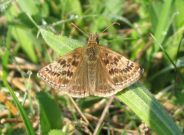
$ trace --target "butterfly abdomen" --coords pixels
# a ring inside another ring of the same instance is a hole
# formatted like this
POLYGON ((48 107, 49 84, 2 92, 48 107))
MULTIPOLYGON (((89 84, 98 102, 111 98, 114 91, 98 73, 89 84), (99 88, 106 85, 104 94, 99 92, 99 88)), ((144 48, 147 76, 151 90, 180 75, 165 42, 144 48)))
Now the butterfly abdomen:
POLYGON ((96 88, 96 78, 97 74, 96 76, 97 68, 97 64, 94 62, 90 62, 92 63, 88 63, 87 70, 87 74, 88 82, 87 80, 88 84, 90 93, 90 95, 93 95, 96 88))

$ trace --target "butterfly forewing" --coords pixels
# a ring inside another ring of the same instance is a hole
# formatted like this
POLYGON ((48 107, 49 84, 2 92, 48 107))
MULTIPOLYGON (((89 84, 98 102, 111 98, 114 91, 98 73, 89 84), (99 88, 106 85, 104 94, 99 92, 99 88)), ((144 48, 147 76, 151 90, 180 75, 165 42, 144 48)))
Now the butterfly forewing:
POLYGON ((73 78, 73 77, 77 75, 75 75, 81 64, 83 60, 82 59, 82 52, 83 48, 80 48, 76 49, 72 52, 67 55, 66 55, 62 57, 50 64, 44 67, 38 72, 38 76, 44 80, 46 82, 53 88, 58 89, 62 89, 60 90, 64 92, 62 93, 67 93, 66 89, 67 90, 70 86, 71 87, 72 82, 73 78))
POLYGON ((141 69, 139 65, 131 61, 119 54, 105 47, 101 46, 100 47, 100 55, 99 59, 100 64, 98 64, 98 69, 101 69, 100 72, 97 72, 98 74, 96 90, 96 95, 104 96, 104 97, 112 95, 120 91, 126 87, 127 87, 137 81, 141 76, 141 69))

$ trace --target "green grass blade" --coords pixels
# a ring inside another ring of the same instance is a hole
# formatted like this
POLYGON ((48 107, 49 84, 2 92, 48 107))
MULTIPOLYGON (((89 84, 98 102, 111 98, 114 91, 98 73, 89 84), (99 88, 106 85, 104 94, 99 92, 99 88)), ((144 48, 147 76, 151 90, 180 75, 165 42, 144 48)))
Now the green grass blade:
POLYGON ((31 123, 27 115, 22 106, 18 100, 14 92, 14 91, 10 86, 7 81, 6 74, 5 70, 3 73, 3 81, 4 85, 8 88, 9 92, 11 95, 13 99, 13 100, 15 103, 19 111, 23 121, 26 128, 27 134, 30 135, 35 135, 35 133, 31 123))
POLYGON ((157 15, 158 20, 154 34, 157 40, 158 40, 161 44, 164 39, 166 35, 168 28, 170 24, 169 23, 171 13, 171 9, 173 0, 165 0, 160 8, 161 9, 157 9, 158 11, 157 10, 158 14, 158 17, 157 15))
POLYGON ((158 46, 159 46, 166 56, 170 62, 174 67, 177 72, 177 74, 178 72, 182 80, 184 80, 183 77, 178 70, 178 69, 174 61, 172 60, 167 52, 166 50, 165 52, 165 49, 163 47, 156 39, 152 34, 151 36, 154 40, 158 46))
POLYGON ((184 22, 184 11, 183 13, 184 9, 184 1, 182 0, 176 0, 175 3, 174 2, 176 12, 178 12, 178 16, 177 14, 175 21, 176 21, 176 26, 177 28, 181 28, 183 26, 184 22))
POLYGON ((160 104, 146 88, 142 85, 137 83, 137 84, 132 85, 128 90, 124 91, 117 95, 117 98, 123 102, 131 109, 136 113, 138 117, 142 120, 152 129, 159 135, 182 135, 181 131, 178 128, 172 119, 162 106, 160 104))

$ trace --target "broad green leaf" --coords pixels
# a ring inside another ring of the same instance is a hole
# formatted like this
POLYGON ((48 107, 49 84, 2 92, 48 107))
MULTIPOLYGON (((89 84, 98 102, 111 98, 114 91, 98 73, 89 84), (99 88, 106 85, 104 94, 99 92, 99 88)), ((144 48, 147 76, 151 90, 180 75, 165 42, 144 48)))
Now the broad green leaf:
POLYGON ((46 135, 44 134, 48 134, 48 132, 52 129, 61 129, 63 124, 63 117, 60 110, 58 105, 57 104, 47 93, 43 92, 39 92, 38 94, 37 92, 37 98, 39 102, 40 114, 40 120, 41 134, 46 135))
POLYGON ((19 12, 16 6, 12 4, 10 8, 9 8, 5 14, 5 16, 8 21, 8 23, 12 24, 13 25, 9 25, 8 28, 9 29, 11 30, 11 34, 17 42, 17 44, 21 46, 21 47, 33 62, 37 62, 37 58, 34 51, 34 44, 36 40, 31 31, 31 30, 25 27, 19 26, 11 23, 14 22, 16 17, 18 16, 19 12))
POLYGON ((35 2, 32 0, 16 0, 16 1, 19 5, 20 7, 23 11, 24 12, 31 15, 34 15, 38 13, 38 8, 36 6, 36 2, 35 2))
POLYGON ((41 36, 42 34, 43 38, 48 45, 55 51, 56 51, 58 54, 63 55, 72 50, 79 47, 83 47, 81 46, 84 45, 84 44, 78 41, 64 36, 58 35, 53 34, 53 33, 41 28, 40 27, 41 36))
POLYGON ((181 131, 178 128, 172 119, 169 115, 161 105, 146 88, 142 85, 137 83, 131 86, 126 90, 121 92, 117 95, 117 98, 123 102, 131 109, 135 112, 138 117, 152 129, 159 135, 182 135, 181 131))
POLYGON ((19 43, 22 48, 33 62, 37 62, 37 58, 35 53, 34 50, 34 41, 36 40, 30 30, 31 29, 29 29, 25 27, 21 27, 13 26, 15 27, 11 27, 12 33, 12 34, 17 42, 19 43))

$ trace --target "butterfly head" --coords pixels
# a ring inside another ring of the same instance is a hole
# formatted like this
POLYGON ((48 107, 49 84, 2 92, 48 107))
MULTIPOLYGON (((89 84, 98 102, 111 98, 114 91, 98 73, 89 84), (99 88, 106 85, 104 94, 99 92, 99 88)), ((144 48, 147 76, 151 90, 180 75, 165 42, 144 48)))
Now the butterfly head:
POLYGON ((88 40, 88 46, 93 45, 91 46, 96 45, 99 43, 98 36, 97 34, 90 34, 88 40))

